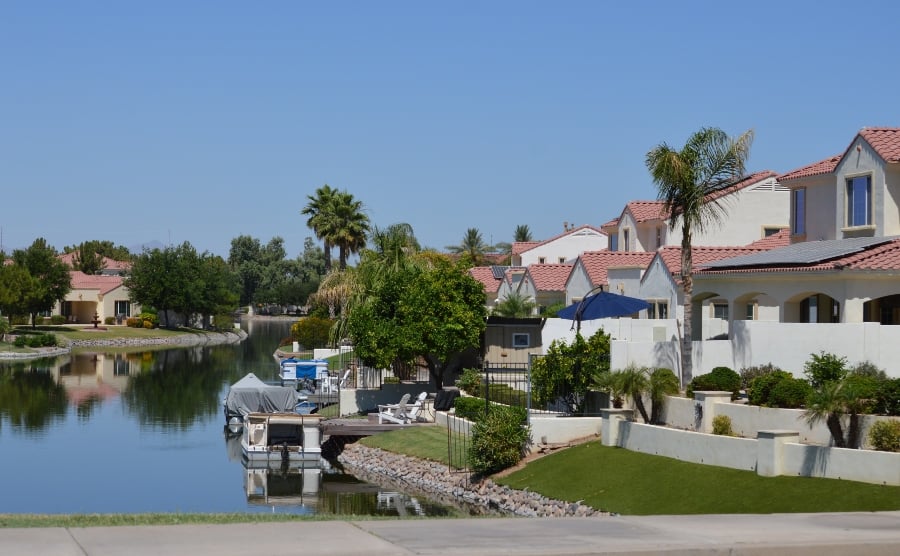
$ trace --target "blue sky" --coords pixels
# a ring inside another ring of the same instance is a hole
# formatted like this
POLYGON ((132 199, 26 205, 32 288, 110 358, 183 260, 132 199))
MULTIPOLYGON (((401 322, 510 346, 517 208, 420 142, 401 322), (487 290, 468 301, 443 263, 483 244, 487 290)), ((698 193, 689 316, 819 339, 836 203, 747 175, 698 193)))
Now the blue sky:
POLYGON ((458 243, 468 227, 479 228, 487 242, 509 241, 517 224, 528 224, 537 240, 561 233, 563 222, 598 225, 617 216, 627 201, 657 197, 643 161, 647 151, 663 141, 679 147, 699 127, 715 125, 734 135, 751 128, 756 132, 749 169, 784 172, 843 151, 863 126, 900 126, 896 30, 900 10, 894 2, 769 1, 741 2, 560 1, 353 2, 103 1, 62 2, 5 0, 0 6, 0 227, 7 252, 43 237, 58 248, 95 238, 130 247, 150 242, 182 243, 227 257, 231 239, 247 234, 264 241, 283 236, 289 256, 297 256, 310 232, 299 212, 315 189, 325 183, 350 192, 363 202, 374 225, 409 222, 424 245, 439 248, 458 243))

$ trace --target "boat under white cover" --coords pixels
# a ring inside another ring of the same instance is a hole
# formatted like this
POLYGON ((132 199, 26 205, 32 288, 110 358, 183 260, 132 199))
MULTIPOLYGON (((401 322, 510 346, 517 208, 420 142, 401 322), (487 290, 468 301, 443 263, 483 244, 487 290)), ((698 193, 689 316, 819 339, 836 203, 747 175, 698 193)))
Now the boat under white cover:
POLYGON ((251 463, 267 462, 272 464, 311 461, 319 461, 321 457, 321 435, 320 426, 321 416, 315 414, 277 413, 251 413, 245 416, 241 443, 243 455, 251 463))

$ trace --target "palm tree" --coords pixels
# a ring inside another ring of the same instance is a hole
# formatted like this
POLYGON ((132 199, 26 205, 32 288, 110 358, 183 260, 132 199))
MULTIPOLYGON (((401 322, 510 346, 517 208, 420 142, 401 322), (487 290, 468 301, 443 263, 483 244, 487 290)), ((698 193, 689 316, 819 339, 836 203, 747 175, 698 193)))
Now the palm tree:
POLYGON ((522 318, 530 316, 534 311, 536 304, 532 298, 526 296, 519 292, 512 292, 502 301, 495 306, 493 310, 493 314, 505 317, 522 318))
POLYGON ((650 419, 643 401, 643 396, 645 392, 649 390, 649 370, 644 367, 638 367, 634 365, 630 365, 624 369, 612 374, 618 375, 619 386, 622 393, 630 397, 641 415, 645 423, 651 423, 650 419))
POLYGON ((457 245, 447 246, 446 249, 455 254, 459 254, 464 257, 468 257, 470 263, 474 266, 478 266, 484 261, 485 253, 491 248, 484 241, 481 232, 476 228, 468 228, 461 244, 457 245))
POLYGON ((324 232, 331 244, 339 247, 339 270, 345 270, 349 254, 358 253, 365 245, 370 226, 368 217, 364 212, 364 207, 361 201, 354 199, 353 195, 345 191, 341 191, 334 194, 330 204, 330 213, 324 232))
POLYGON ((658 199, 664 202, 664 209, 668 214, 669 230, 675 230, 680 219, 682 235, 681 269, 684 294, 684 318, 681 359, 682 367, 682 385, 686 386, 692 379, 692 235, 694 230, 701 232, 710 226, 721 222, 726 214, 725 208, 714 194, 735 183, 743 177, 754 132, 749 130, 735 139, 731 138, 723 131, 716 128, 702 128, 691 136, 681 150, 675 150, 664 142, 646 153, 646 165, 658 190, 658 199))
POLYGON ((323 240, 325 257, 325 273, 328 274, 331 269, 331 253, 333 244, 330 242, 330 238, 326 236, 326 232, 329 228, 330 224, 332 200, 338 191, 326 184, 316 190, 314 195, 307 195, 308 203, 301 211, 301 214, 308 215, 307 226, 312 229, 318 239, 323 240))
POLYGON ((533 241, 532 235, 529 227, 526 223, 525 225, 518 225, 515 230, 514 235, 514 242, 528 242, 533 241))
POLYGON ((370 242, 372 246, 372 251, 384 262, 385 266, 396 269, 400 267, 405 259, 410 255, 419 252, 421 247, 414 234, 412 226, 406 223, 397 223, 381 229, 376 226, 371 235, 370 242))
POLYGON ((665 396, 679 393, 679 379, 671 369, 663 368, 656 368, 649 375, 648 394, 651 402, 650 421, 651 424, 662 424, 661 419, 661 415, 665 400, 665 396))

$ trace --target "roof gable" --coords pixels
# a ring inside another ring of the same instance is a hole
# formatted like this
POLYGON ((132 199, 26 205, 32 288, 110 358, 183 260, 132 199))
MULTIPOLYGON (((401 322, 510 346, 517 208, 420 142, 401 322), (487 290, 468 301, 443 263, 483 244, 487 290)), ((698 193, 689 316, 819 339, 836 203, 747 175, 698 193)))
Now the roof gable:
POLYGON ((493 267, 487 266, 480 267, 474 267, 469 269, 469 273, 472 277, 483 285, 486 293, 493 293, 498 291, 501 281, 502 280, 495 276, 493 267))
POLYGON ((608 285, 608 272, 610 268, 633 267, 646 268, 654 256, 653 252, 624 252, 603 250, 583 253, 579 258, 578 263, 583 268, 589 279, 592 287, 603 285, 608 285))
POLYGON ((538 292, 547 291, 564 291, 566 283, 574 265, 570 264, 531 264, 526 271, 526 279, 530 280, 538 292))
POLYGON ((867 128, 862 129, 857 135, 862 137, 885 162, 892 163, 900 162, 900 128, 878 127, 867 128))
POLYGON ((825 174, 833 172, 842 157, 841 155, 833 155, 833 156, 793 170, 778 176, 778 180, 782 182, 796 179, 825 174))
POLYGON ((123 277, 115 275, 89 275, 79 271, 70 271, 72 290, 96 290, 101 294, 106 294, 122 286, 123 284, 123 277))
POLYGON ((569 230, 568 230, 549 239, 538 242, 517 242, 513 244, 513 254, 521 254, 537 247, 549 244, 562 238, 581 235, 599 235, 606 236, 605 232, 599 228, 589 225, 583 225, 569 230))

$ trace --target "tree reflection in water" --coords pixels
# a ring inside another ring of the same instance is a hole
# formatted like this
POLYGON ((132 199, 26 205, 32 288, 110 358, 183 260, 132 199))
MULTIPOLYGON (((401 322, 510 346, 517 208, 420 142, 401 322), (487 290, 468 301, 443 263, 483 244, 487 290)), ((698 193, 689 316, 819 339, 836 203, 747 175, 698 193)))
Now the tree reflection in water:
POLYGON ((20 363, 7 368, 0 368, 0 423, 5 416, 13 430, 20 428, 31 432, 38 432, 65 418, 67 400, 64 388, 56 382, 50 372, 31 363, 20 363))

